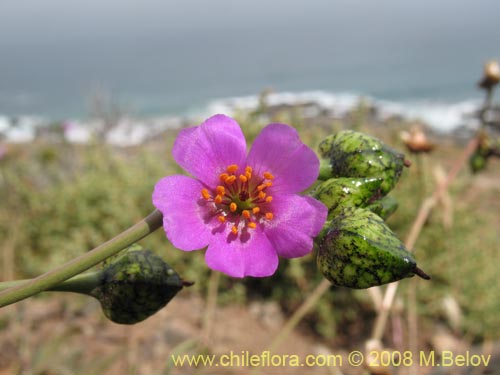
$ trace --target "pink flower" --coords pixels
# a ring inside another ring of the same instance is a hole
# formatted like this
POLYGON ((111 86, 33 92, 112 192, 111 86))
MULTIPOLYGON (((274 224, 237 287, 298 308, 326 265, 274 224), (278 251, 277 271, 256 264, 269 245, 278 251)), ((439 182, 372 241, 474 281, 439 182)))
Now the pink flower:
POLYGON ((174 160, 195 178, 179 175, 165 177, 156 184, 153 194, 153 203, 163 214, 163 222, 167 237, 174 246, 185 251, 191 251, 208 247, 205 255, 207 266, 235 277, 263 277, 272 275, 277 269, 279 256, 287 258, 301 257, 311 252, 313 245, 313 237, 318 234, 326 220, 327 208, 320 202, 310 197, 297 194, 310 186, 317 178, 319 171, 319 160, 311 149, 301 142, 295 129, 285 124, 274 123, 265 127, 255 141, 247 156, 246 142, 239 125, 232 119, 223 115, 215 115, 199 126, 185 129, 180 132, 173 148, 174 160))

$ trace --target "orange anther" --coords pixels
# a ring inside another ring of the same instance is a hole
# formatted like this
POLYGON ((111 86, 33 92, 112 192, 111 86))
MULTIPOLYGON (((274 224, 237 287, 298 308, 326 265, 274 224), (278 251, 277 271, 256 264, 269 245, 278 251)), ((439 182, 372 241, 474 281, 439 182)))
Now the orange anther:
POLYGON ((221 195, 217 195, 214 199, 214 201, 217 205, 218 204, 222 203, 222 197, 221 195))
POLYGON ((218 221, 222 223, 224 223, 226 220, 225 216, 220 215, 220 216, 217 217, 218 221))
POLYGON ((275 179, 274 178, 274 176, 269 172, 264 172, 263 174, 264 178, 268 179, 269 180, 275 179))
POLYGON ((246 210, 244 210, 242 211, 242 215, 245 219, 249 219, 250 217, 250 211, 246 210))
POLYGON ((233 202, 231 202, 229 207, 231 212, 235 212, 237 209, 237 204, 233 202))
POLYGON ((246 183, 248 180, 247 176, 243 175, 239 175, 239 179, 242 183, 246 183))
POLYGON ((256 224, 255 222, 249 222, 248 225, 249 228, 254 229, 255 229, 257 225, 256 224))
POLYGON ((270 181, 264 183, 267 187, 271 187, 272 186, 272 182, 270 181))
POLYGON ((253 170, 252 167, 248 166, 245 169, 245 175, 249 181, 251 179, 253 170))
POLYGON ((266 195, 266 193, 262 191, 260 191, 258 195, 258 198, 262 200, 265 199, 266 195))
POLYGON ((229 176, 225 181, 226 184, 230 185, 235 182, 236 178, 236 176, 232 175, 233 176, 229 176))
POLYGON ((238 233, 238 229, 234 224, 232 228, 231 227, 231 232, 236 235, 238 233))
POLYGON ((254 214, 258 214, 260 211, 260 207, 254 207, 252 210, 252 211, 254 214))
POLYGON ((266 219, 268 220, 272 220, 274 216, 273 213, 269 212, 265 214, 266 219))
POLYGON ((227 173, 222 173, 221 175, 220 173, 219 179, 224 182, 226 181, 229 176, 227 173))
POLYGON ((217 194, 221 195, 221 196, 225 195, 225 187, 220 185, 216 187, 216 190, 217 194))
POLYGON ((227 172, 229 173, 233 173, 237 171, 239 167, 237 166, 239 165, 234 164, 227 166, 227 172))
POLYGON ((266 184, 262 184, 257 186, 257 190, 260 191, 264 190, 267 186, 266 184))
POLYGON ((267 196, 265 199, 266 202, 269 203, 273 200, 273 197, 271 196, 267 196))
POLYGON ((203 198, 203 199, 208 200, 212 197, 211 196, 208 190, 208 189, 205 188, 201 190, 201 194, 203 198))

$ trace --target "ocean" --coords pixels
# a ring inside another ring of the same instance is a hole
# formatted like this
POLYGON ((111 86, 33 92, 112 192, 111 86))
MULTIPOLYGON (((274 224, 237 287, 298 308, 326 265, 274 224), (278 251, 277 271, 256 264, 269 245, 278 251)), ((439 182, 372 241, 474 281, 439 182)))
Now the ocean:
POLYGON ((400 1, 396 0, 363 1, 359 0, 251 1, 214 0, 210 2, 171 0, 120 1, 116 0, 71 3, 59 0, 17 2, 5 0, 0 5, 0 119, 27 116, 49 120, 84 119, 90 116, 92 99, 98 94, 110 96, 117 107, 138 117, 211 115, 215 111, 223 111, 231 104, 249 105, 263 89, 272 88, 277 94, 276 99, 288 101, 314 100, 327 105, 350 106, 363 97, 395 113, 423 120, 438 130, 447 131, 463 124, 463 115, 472 111, 481 103, 482 94, 477 87, 485 61, 500 57, 500 30, 497 19, 500 9, 500 2, 493 0, 400 1))

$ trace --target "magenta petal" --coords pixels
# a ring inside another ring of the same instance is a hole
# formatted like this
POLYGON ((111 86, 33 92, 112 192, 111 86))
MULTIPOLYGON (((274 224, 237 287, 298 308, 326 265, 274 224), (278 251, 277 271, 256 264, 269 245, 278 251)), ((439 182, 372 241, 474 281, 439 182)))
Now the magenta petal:
POLYGON ((313 239, 321 230, 326 220, 328 210, 322 203, 310 197, 306 197, 294 195, 281 195, 273 201, 273 209, 274 217, 269 226, 265 228, 265 233, 279 255, 288 258, 300 257, 309 253, 313 248, 313 239))
POLYGON ((233 241, 228 241, 228 235, 228 231, 214 236, 206 252, 205 257, 207 265, 212 269, 222 272, 230 276, 241 278, 246 276, 261 277, 265 277, 270 276, 275 273, 278 265, 278 256, 273 248, 271 244, 263 233, 257 229, 251 231, 250 238, 245 242, 241 242, 239 238, 233 241))
POLYGON ((195 177, 209 186, 213 187, 218 184, 219 176, 229 165, 234 164, 244 167, 246 154, 246 141, 239 125, 232 119, 223 115, 215 115, 207 120, 199 126, 182 130, 179 134, 175 142, 173 149, 173 155, 178 164, 195 177))
POLYGON ((273 193, 279 192, 294 193, 300 192, 311 186, 318 176, 319 172, 319 161, 315 153, 301 141, 296 130, 290 126, 283 124, 276 123, 266 126, 255 140, 248 156, 248 162, 258 174, 268 171, 272 173, 275 178, 273 182, 273 193))
POLYGON ((203 221, 204 207, 199 204, 200 198, 200 193, 203 186, 200 182, 189 177, 177 175, 162 178, 155 186, 152 198, 154 206, 163 213, 163 224, 167 236, 174 246, 185 251, 197 250, 207 246, 212 236, 210 229, 203 221))

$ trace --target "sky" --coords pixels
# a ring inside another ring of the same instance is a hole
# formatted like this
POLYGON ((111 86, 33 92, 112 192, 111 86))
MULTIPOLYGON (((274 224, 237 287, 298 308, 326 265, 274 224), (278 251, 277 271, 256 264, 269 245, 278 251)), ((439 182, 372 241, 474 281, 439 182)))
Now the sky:
POLYGON ((51 0, 0 0, 0 113, 75 106, 96 81, 138 103, 142 100, 152 107, 179 106, 190 100, 202 102, 208 98, 252 94, 269 85, 286 90, 317 89, 362 92, 391 99, 400 96, 424 96, 431 92, 446 95, 469 95, 486 59, 500 57, 500 29, 497 18, 500 13, 499 0, 302 0, 89 0, 83 1, 51 0), (64 103, 72 97, 73 103, 64 103))

